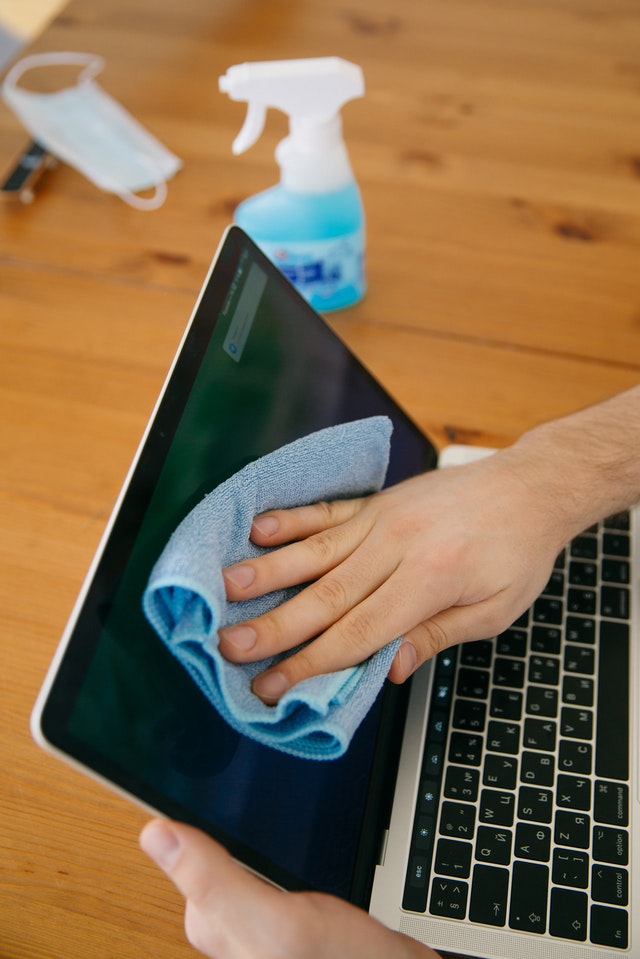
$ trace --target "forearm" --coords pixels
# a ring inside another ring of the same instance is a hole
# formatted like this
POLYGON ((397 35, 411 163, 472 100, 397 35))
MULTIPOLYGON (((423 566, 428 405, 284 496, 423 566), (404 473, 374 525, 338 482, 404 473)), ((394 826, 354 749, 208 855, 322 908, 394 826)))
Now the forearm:
POLYGON ((556 515, 566 541, 598 520, 640 502, 640 385, 607 401, 537 427, 525 434, 511 449, 514 456, 530 464, 532 482, 540 484, 539 492, 548 499, 550 510, 556 515))

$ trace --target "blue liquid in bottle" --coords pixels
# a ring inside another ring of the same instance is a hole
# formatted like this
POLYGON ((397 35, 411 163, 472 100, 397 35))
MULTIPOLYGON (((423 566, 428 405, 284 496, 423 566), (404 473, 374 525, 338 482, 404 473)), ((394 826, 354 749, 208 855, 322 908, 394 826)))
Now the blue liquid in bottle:
POLYGON ((297 192, 279 184, 242 202, 235 212, 236 223, 247 232, 314 308, 320 312, 343 308, 361 300, 366 291, 364 247, 365 238, 363 205, 357 183, 353 179, 346 186, 331 192, 315 193, 297 192))

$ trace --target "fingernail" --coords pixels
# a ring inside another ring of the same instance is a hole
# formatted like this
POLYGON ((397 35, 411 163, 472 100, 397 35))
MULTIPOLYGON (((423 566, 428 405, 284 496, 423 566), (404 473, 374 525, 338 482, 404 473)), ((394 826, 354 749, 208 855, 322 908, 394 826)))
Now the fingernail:
POLYGON ((220 631, 222 638, 238 649, 245 651, 251 650, 255 645, 257 641, 257 633, 252 627, 240 625, 242 626, 236 626, 226 627, 220 631))
POLYGON ((285 675, 277 671, 273 671, 261 675, 256 678, 253 683, 253 691, 260 698, 270 703, 275 703, 288 688, 289 685, 285 675))
POLYGON ((239 565, 223 570, 223 578, 238 587, 244 588, 252 584, 255 578, 255 573, 253 568, 248 565, 239 565))
POLYGON ((408 641, 404 641, 400 646, 396 654, 396 658, 398 662, 401 674, 405 680, 415 671, 418 661, 417 652, 412 643, 408 641))
POLYGON ((140 836, 140 845, 144 852, 164 871, 170 871, 176 864, 180 854, 181 846, 178 838, 175 833, 167 823, 162 821, 151 821, 143 830, 140 836))
POLYGON ((277 532, 279 528, 279 522, 276 517, 269 515, 254 517, 253 526, 263 535, 270 536, 277 532))

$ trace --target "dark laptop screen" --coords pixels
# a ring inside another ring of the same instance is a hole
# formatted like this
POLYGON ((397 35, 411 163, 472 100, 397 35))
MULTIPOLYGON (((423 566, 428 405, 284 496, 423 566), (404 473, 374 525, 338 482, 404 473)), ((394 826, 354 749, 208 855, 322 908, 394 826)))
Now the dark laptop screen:
POLYGON ((43 735, 56 747, 158 811, 200 826, 225 843, 235 855, 273 880, 291 888, 310 887, 358 900, 367 892, 354 878, 374 847, 367 842, 368 822, 373 826, 391 776, 381 773, 398 749, 396 711, 404 700, 403 692, 387 685, 341 760, 323 762, 296 759, 244 738, 225 723, 149 626, 141 611, 141 598, 151 568, 177 524, 203 496, 250 461, 317 429, 379 413, 392 417, 393 429, 389 484, 435 465, 434 449, 325 324, 239 230, 232 227, 222 245, 116 515, 99 562, 71 630, 70 640, 42 714, 43 735))

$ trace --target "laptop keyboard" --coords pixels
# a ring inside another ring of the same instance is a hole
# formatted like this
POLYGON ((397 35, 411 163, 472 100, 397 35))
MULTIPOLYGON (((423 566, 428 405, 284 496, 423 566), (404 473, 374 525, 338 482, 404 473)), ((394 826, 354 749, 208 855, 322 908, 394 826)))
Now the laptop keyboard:
POLYGON ((414 912, 619 949, 628 947, 629 859, 629 631, 630 581, 629 516, 625 513, 610 518, 576 538, 559 557, 547 587, 526 614, 496 639, 465 644, 437 656, 421 779, 402 908, 414 912))

